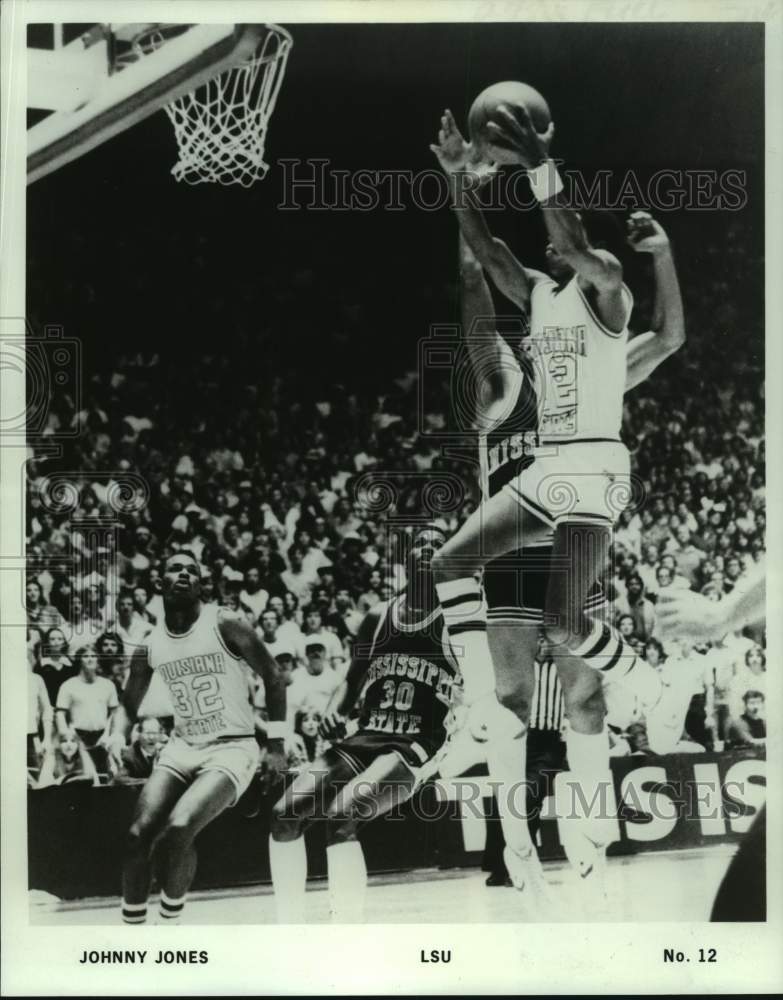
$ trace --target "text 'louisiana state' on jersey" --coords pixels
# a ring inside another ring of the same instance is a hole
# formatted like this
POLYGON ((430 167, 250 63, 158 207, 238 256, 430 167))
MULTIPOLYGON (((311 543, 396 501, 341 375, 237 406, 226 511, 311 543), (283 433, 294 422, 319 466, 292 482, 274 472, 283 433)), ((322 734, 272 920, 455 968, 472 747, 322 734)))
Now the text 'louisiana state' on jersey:
POLYGON ((189 743, 199 745, 217 740, 248 736, 254 733, 254 719, 249 697, 248 668, 244 660, 231 652, 225 644, 219 630, 219 616, 222 610, 216 604, 203 605, 200 615, 187 633, 176 635, 168 631, 164 622, 160 623, 147 638, 149 662, 156 676, 162 680, 169 692, 175 720, 175 733, 189 743))
POLYGON ((621 291, 625 308, 625 321, 621 330, 615 334, 598 319, 585 291, 580 287, 578 277, 574 276, 563 288, 551 279, 538 280, 531 292, 531 335, 526 344, 534 372, 539 410, 538 430, 542 443, 586 439, 618 440, 622 422, 623 398, 626 378, 628 323, 633 305, 631 293, 623 283, 621 291))
POLYGON ((383 610, 374 636, 361 697, 360 729, 415 737, 432 753, 442 744, 446 735, 445 723, 451 708, 453 686, 458 676, 457 663, 452 653, 441 613, 436 611, 417 626, 406 625, 399 619, 403 598, 396 598, 383 610))

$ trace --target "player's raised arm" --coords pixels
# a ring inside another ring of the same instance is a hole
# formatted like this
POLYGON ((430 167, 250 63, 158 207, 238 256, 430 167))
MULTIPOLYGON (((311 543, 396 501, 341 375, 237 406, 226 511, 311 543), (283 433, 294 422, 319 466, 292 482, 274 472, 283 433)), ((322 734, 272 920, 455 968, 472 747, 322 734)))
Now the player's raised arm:
POLYGON ((506 161, 519 163, 527 169, 534 195, 540 203, 552 248, 576 273, 584 282, 595 289, 600 317, 611 328, 622 329, 627 321, 626 308, 622 293, 622 265, 610 252, 591 246, 578 212, 557 203, 556 197, 563 187, 555 163, 548 158, 549 145, 554 133, 554 123, 550 123, 546 134, 537 133, 525 105, 515 106, 514 110, 501 104, 496 111, 497 118, 485 125, 490 139, 489 151, 501 152, 506 161))
POLYGON ((634 212, 628 220, 628 242, 635 251, 651 253, 653 258, 655 291, 654 312, 652 321, 653 329, 634 338, 629 342, 627 354, 626 392, 646 380, 660 363, 680 348, 686 340, 683 306, 677 274, 668 237, 661 225, 645 212, 634 212))
POLYGON ((359 627, 353 646, 354 652, 345 680, 328 705, 320 726, 321 735, 325 738, 331 740, 342 738, 345 734, 345 725, 351 711, 356 704, 368 670, 376 632, 386 607, 384 602, 368 611, 359 627))
POLYGON ((479 264, 485 269, 501 293, 525 312, 529 311, 530 291, 534 283, 545 276, 539 272, 524 267, 501 239, 492 236, 476 197, 476 192, 496 175, 498 167, 477 157, 458 129, 452 113, 447 109, 443 114, 437 143, 430 146, 449 180, 452 204, 462 235, 479 264))
POLYGON ((253 628, 244 616, 228 612, 223 609, 217 621, 221 636, 230 650, 241 656, 254 672, 260 676, 264 684, 267 710, 269 715, 267 765, 274 771, 282 771, 285 767, 284 734, 286 719, 286 684, 279 666, 253 628))

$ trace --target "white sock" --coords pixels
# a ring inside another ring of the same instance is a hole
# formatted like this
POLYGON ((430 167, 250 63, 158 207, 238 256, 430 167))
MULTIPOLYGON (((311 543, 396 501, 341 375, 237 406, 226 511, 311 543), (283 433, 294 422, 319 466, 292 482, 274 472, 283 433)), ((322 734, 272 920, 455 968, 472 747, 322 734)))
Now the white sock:
POLYGON ((364 908, 367 880, 366 864, 362 848, 358 841, 348 841, 327 846, 328 877, 331 919, 336 922, 349 923, 363 923, 364 908))
POLYGON ((304 837, 300 836, 290 841, 276 841, 270 834, 269 843, 270 864, 278 923, 304 923, 305 901, 307 869, 307 860, 304 837))
POLYGON ((526 774, 527 731, 522 736, 512 737, 506 734, 492 734, 487 744, 487 761, 490 780, 495 784, 495 791, 504 838, 507 846, 520 856, 526 856, 534 846, 530 837, 526 814, 527 810, 525 780, 526 774))
POLYGON ((495 689, 494 668, 487 637, 487 607, 481 585, 471 576, 436 584, 437 593, 454 654, 459 661, 463 679, 465 704, 470 704, 495 689))
POLYGON ((572 655, 583 659, 586 664, 637 696, 643 709, 648 710, 656 705, 662 694, 662 685, 658 672, 645 661, 637 656, 632 647, 624 641, 616 630, 599 621, 594 621, 589 637, 576 649, 571 651, 572 655))
POLYGON ((562 821, 579 823, 589 837, 599 844, 607 845, 620 837, 616 814, 617 810, 613 781, 609 765, 609 750, 608 733, 606 729, 596 734, 581 734, 569 728, 566 735, 566 742, 569 772, 567 776, 576 787, 571 789, 566 803, 558 802, 558 815, 562 821))
POLYGON ((145 923, 147 918, 148 906, 147 902, 141 903, 129 903, 123 899, 122 904, 122 918, 124 923, 131 924, 141 924, 145 923))
POLYGON ((162 889, 160 897, 160 918, 167 924, 174 924, 179 922, 183 912, 186 899, 186 893, 176 899, 169 897, 162 889))

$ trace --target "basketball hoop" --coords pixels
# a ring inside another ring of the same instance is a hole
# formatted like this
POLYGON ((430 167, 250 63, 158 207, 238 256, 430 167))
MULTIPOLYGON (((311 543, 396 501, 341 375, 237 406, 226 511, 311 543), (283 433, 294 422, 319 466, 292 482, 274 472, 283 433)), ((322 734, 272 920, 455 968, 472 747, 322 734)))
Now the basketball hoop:
MULTIPOLYGON (((292 39, 286 30, 276 25, 258 25, 259 41, 251 56, 165 106, 165 110, 173 125, 179 150, 179 159, 171 171, 176 180, 192 184, 206 183, 237 184, 248 187, 266 175, 269 165, 263 160, 267 128, 285 72, 292 39)), ((133 48, 139 57, 159 47, 173 34, 183 29, 181 25, 154 25, 133 40, 133 48)))

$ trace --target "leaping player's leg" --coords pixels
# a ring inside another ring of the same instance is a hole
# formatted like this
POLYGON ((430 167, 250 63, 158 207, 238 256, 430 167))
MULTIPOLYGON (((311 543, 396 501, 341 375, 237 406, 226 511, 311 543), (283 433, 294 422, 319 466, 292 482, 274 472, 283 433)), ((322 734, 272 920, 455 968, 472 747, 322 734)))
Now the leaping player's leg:
MULTIPOLYGON (((659 716, 665 716, 671 705, 657 671, 639 657, 614 628, 599 618, 591 617, 579 602, 585 588, 591 589, 607 561, 612 533, 611 521, 581 521, 576 517, 558 523, 555 533, 554 566, 547 593, 547 609, 550 621, 548 637, 566 658, 576 658, 607 681, 614 682, 637 697, 647 716, 655 723, 659 716)), ((577 731, 588 733, 597 725, 596 691, 602 686, 572 663, 571 667, 565 666, 566 683, 574 684, 571 694, 563 693, 575 719, 584 716, 583 723, 577 722, 577 731)), ((652 749, 666 753, 666 748, 657 745, 658 730, 654 724, 650 736, 652 749)))
POLYGON ((531 702, 534 686, 534 660, 538 645, 538 628, 519 624, 505 624, 490 620, 489 633, 491 650, 496 670, 498 700, 520 720, 523 729, 517 734, 498 726, 490 732, 487 744, 487 761, 490 778, 496 783, 496 795, 505 844, 504 860, 514 887, 530 896, 531 905, 540 910, 547 905, 546 883, 528 825, 526 776, 527 740, 531 702))
POLYGON ((576 782, 559 781, 561 829, 565 849, 578 874, 584 876, 599 872, 606 845, 617 837, 617 827, 612 780, 609 768, 609 748, 600 667, 609 662, 601 657, 603 646, 593 638, 597 631, 604 637, 604 626, 591 620, 584 612, 585 601, 608 556, 611 533, 611 524, 591 521, 564 521, 555 526, 552 565, 546 600, 547 621, 545 632, 552 645, 563 690, 565 709, 569 724, 566 739, 569 770, 576 782))
MULTIPOLYGON (((632 497, 628 451, 618 442, 607 441, 566 446, 538 458, 525 474, 522 502, 545 506, 552 519, 555 541, 552 570, 547 593, 548 638, 565 655, 579 658, 589 667, 626 689, 639 699, 647 716, 662 697, 662 686, 658 672, 636 656, 633 650, 611 626, 589 616, 582 601, 586 590, 593 586, 607 562, 614 522, 632 497), (553 502, 558 506, 558 513, 551 512, 553 502)), ((570 698, 572 712, 579 717, 582 702, 588 717, 578 731, 591 734, 597 719, 595 681, 586 676, 578 683, 571 670, 566 677, 566 683, 573 681, 574 691, 570 698)))
MULTIPOLYGON (((498 700, 519 719, 523 726, 522 734, 491 732, 487 745, 487 757, 490 777, 498 783, 496 794, 506 848, 504 854, 505 863, 514 886, 530 895, 532 904, 540 909, 547 904, 546 883, 530 833, 527 812, 528 797, 525 782, 527 775, 527 736, 535 684, 535 662, 543 616, 551 553, 548 546, 523 550, 488 564, 485 570, 484 581, 489 609, 488 616, 490 646, 495 667, 498 700)), ((542 524, 542 532, 549 530, 542 524)))
POLYGON ((194 842, 197 835, 214 819, 237 800, 237 784, 222 770, 207 770, 199 774, 175 805, 156 842, 164 866, 160 907, 161 918, 167 922, 176 922, 182 914, 187 894, 196 871, 197 857, 194 842))
POLYGON ((331 917, 336 922, 354 923, 363 921, 367 876, 364 854, 356 836, 358 824, 377 818, 408 799, 416 785, 416 773, 397 753, 387 753, 378 757, 339 792, 327 809, 327 855, 331 917))
MULTIPOLYGON (((509 493, 500 493, 486 502, 456 536, 441 551, 434 567, 439 598, 452 643, 463 647, 463 676, 468 704, 491 693, 491 677, 501 708, 490 698, 470 713, 470 730, 477 738, 485 739, 489 777, 496 783, 498 808, 506 844, 507 864, 514 884, 519 890, 541 881, 530 872, 539 863, 528 830, 525 805, 525 745, 530 703, 534 685, 533 662, 538 634, 531 638, 529 630, 515 627, 519 622, 504 623, 497 615, 499 606, 513 607, 517 615, 522 600, 508 594, 518 589, 520 568, 509 554, 521 549, 523 529, 533 529, 533 517, 509 493), (491 586, 495 618, 486 642, 487 607, 473 574, 485 565, 485 592, 489 598, 491 586), (505 555, 493 565, 491 560, 505 555)), ((489 323, 494 328, 494 305, 482 269, 461 237, 460 242, 460 291, 463 329, 470 335, 480 323, 489 323)))
MULTIPOLYGON (((462 648, 461 662, 466 702, 469 704, 494 691, 494 676, 487 636, 487 610, 481 587, 476 578, 488 561, 519 548, 522 543, 522 532, 531 515, 511 497, 500 493, 483 502, 458 531, 434 556, 432 564, 439 601, 453 646, 462 648)), ((461 238, 460 243, 460 291, 463 329, 468 332, 475 331, 477 321, 493 324, 494 304, 481 267, 461 238)), ((475 410, 476 400, 468 400, 468 404, 475 410)))
POLYGON ((152 850, 155 839, 162 829, 173 806, 186 790, 187 782, 165 769, 156 767, 147 781, 138 800, 127 838, 122 877, 123 889, 122 916, 125 923, 142 923, 146 921, 148 901, 152 872, 152 850))
POLYGON ((273 808, 269 845, 270 866, 275 898, 278 923, 304 923, 307 866, 307 859, 303 833, 308 821, 324 815, 329 804, 337 792, 354 776, 355 771, 346 760, 333 753, 328 753, 326 758, 320 758, 298 775, 273 808))

